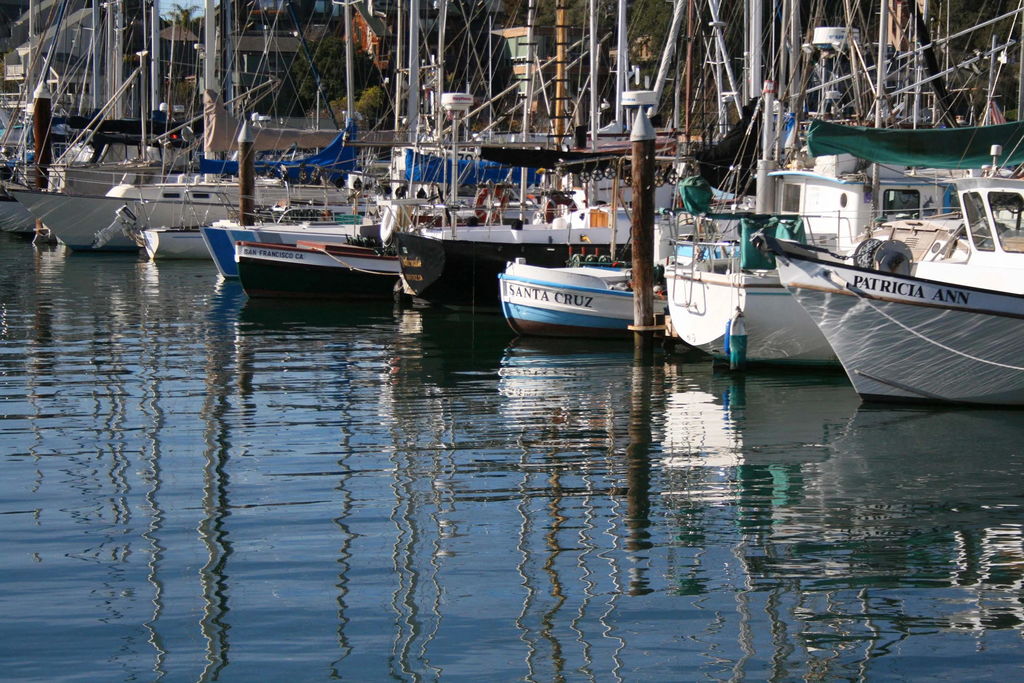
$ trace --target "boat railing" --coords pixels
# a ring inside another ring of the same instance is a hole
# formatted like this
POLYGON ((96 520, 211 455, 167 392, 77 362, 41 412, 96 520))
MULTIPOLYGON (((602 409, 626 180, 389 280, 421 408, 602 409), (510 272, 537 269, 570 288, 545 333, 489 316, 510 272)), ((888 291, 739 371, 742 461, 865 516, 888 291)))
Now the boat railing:
POLYGON ((688 266, 695 270, 697 269, 714 272, 726 272, 738 268, 740 253, 740 246, 738 242, 718 240, 719 241, 681 241, 676 243, 675 257, 677 264, 688 266))
POLYGON ((808 243, 817 246, 833 249, 852 245, 862 230, 857 221, 840 211, 801 214, 803 221, 808 243))

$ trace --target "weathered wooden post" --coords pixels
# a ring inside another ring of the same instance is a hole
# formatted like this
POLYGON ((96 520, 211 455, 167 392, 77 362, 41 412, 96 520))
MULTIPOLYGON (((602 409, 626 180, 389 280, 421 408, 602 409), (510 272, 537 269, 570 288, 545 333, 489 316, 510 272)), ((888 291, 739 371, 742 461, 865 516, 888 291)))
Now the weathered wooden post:
MULTIPOLYGON (((51 120, 52 116, 51 95, 44 79, 39 84, 34 92, 33 111, 33 137, 34 147, 33 178, 36 189, 45 191, 48 187, 48 170, 52 161, 51 140, 51 120)), ((45 235, 45 229, 41 220, 37 219, 35 223, 35 230, 36 236, 45 235)))
POLYGON ((654 167, 655 133, 646 113, 646 108, 642 106, 637 109, 630 137, 632 145, 632 214, 631 231, 632 253, 632 277, 634 304, 634 322, 632 328, 634 332, 635 351, 640 356, 648 358, 652 355, 654 330, 653 283, 654 201, 654 167))
POLYGON ((244 121, 237 140, 239 152, 239 225, 244 226, 253 225, 255 221, 254 208, 255 186, 254 152, 253 148, 254 136, 248 123, 244 121))

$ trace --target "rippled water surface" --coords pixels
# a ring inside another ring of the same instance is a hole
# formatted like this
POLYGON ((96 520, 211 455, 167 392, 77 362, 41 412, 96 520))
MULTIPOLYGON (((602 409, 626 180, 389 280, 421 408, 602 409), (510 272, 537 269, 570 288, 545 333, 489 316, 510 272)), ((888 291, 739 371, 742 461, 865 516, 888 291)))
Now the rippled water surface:
POLYGON ((658 353, 652 366, 635 363, 629 345, 516 340, 500 318, 417 309, 247 301, 237 285, 218 281, 211 263, 148 263, 129 257, 42 251, 0 234, 0 677, 9 680, 588 680, 1014 680, 1024 667, 1024 487, 1024 416, 1017 412, 862 407, 841 373, 722 373, 703 363, 658 353))

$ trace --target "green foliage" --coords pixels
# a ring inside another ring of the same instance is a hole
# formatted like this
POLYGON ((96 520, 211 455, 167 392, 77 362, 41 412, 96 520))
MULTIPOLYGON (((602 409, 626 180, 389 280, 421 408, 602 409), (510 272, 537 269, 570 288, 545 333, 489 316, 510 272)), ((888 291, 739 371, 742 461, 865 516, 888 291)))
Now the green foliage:
MULTIPOLYGON (((344 40, 334 37, 327 37, 309 46, 328 101, 343 100, 347 93, 346 84, 345 47, 344 40)), ((302 111, 307 111, 314 107, 317 99, 317 88, 312 69, 304 51, 299 51, 291 70, 296 88, 299 105, 302 111)), ((364 53, 355 52, 353 62, 353 89, 357 93, 372 85, 379 84, 379 73, 374 66, 370 57, 364 53)))
POLYGON ((164 14, 170 20, 173 25, 188 29, 193 31, 197 30, 202 17, 196 17, 196 12, 202 8, 198 5, 183 5, 176 3, 171 5, 171 9, 164 14))
POLYGON ((363 90, 354 108, 364 117, 364 125, 368 128, 372 128, 376 123, 385 111, 388 103, 385 91, 381 86, 372 86, 363 90))

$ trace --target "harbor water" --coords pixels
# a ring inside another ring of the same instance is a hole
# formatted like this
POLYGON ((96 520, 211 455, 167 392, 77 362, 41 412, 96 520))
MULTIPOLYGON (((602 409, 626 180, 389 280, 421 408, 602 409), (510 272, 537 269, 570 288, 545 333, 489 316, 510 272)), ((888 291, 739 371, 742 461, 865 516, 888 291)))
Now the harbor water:
POLYGON ((212 263, 152 263, 129 255, 68 254, 0 234, 0 679, 24 681, 484 680, 577 681, 1015 680, 1024 669, 1024 415, 1013 411, 864 406, 840 371, 727 373, 701 361, 657 352, 653 364, 636 363, 629 343, 517 340, 501 317, 392 306, 249 301, 236 283, 219 281, 212 263))

